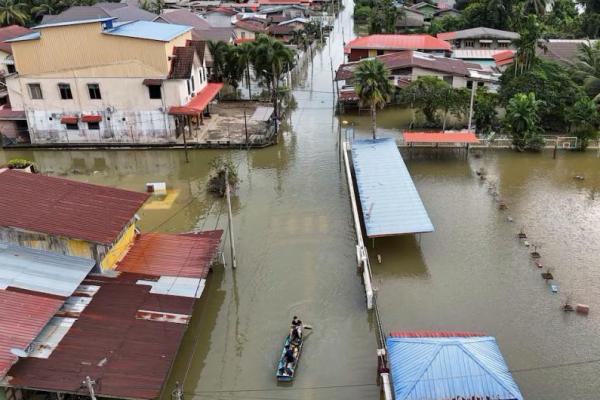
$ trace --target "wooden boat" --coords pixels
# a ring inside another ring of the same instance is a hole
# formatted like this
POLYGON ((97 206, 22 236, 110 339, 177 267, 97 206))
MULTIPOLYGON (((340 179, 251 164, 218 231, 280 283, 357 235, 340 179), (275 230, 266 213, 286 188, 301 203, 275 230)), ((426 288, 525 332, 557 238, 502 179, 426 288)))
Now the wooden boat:
POLYGON ((289 382, 293 381, 301 353, 304 341, 303 338, 302 327, 300 327, 300 332, 302 338, 299 343, 292 343, 291 329, 285 340, 280 360, 278 364, 276 374, 278 381, 283 382, 289 382), (293 350, 294 354, 294 362, 287 362, 285 355, 286 354, 287 346, 288 346, 293 350))

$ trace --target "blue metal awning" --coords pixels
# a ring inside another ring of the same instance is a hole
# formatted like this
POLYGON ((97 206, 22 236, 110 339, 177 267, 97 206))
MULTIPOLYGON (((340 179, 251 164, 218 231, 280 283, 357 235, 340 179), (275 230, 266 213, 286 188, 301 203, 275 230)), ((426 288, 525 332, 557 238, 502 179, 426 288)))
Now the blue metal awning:
POLYGON ((357 185, 362 208, 363 217, 368 237, 379 237, 415 233, 432 232, 434 228, 395 142, 394 138, 384 138, 371 140, 357 140, 352 143, 352 156, 357 185))
POLYGON ((522 400, 523 397, 507 366, 494 338, 487 336, 479 337, 387 337, 388 356, 395 399, 399 400, 471 398, 486 398, 508 400, 522 400))

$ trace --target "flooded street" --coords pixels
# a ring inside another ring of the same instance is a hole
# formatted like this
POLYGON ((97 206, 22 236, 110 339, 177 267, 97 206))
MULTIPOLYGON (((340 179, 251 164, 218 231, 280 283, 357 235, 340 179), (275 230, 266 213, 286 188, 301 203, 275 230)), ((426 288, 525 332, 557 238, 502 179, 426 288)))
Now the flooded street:
MULTIPOLYGON (((366 310, 363 287, 356 271, 354 231, 345 180, 338 157, 338 123, 343 120, 355 123, 358 136, 369 137, 369 115, 334 116, 331 67, 343 62, 343 42, 350 40, 352 29, 352 7, 349 3, 339 16, 328 44, 316 54, 294 92, 299 107, 292 112, 278 145, 261 150, 243 151, 194 150, 187 164, 181 150, 95 151, 13 150, 0 152, 0 163, 16 157, 33 159, 44 173, 141 191, 147 182, 166 181, 170 191, 165 201, 149 201, 141 213, 141 231, 181 232, 196 229, 227 229, 226 206, 206 192, 210 162, 220 156, 237 164, 241 181, 233 200, 238 269, 218 268, 211 274, 172 374, 171 384, 183 381, 185 399, 380 399, 376 379, 376 328, 366 310), (274 374, 287 326, 294 314, 315 327, 306 343, 295 382, 290 386, 277 386, 274 374)), ((551 153, 519 154, 507 151, 487 152, 472 151, 471 157, 434 156, 406 162, 436 230, 430 234, 376 240, 374 249, 369 245, 384 330, 475 330, 494 335, 522 391, 527 399, 596 399, 600 390, 597 374, 600 357, 600 160, 594 150, 583 154, 562 152, 555 161, 551 153), (553 295, 516 235, 522 226, 538 249, 545 266, 552 268, 560 293, 553 295), (590 304, 591 312, 587 317, 559 311, 567 293, 574 303, 590 304), (492 181, 509 209, 501 211, 487 188, 492 181), (473 171, 483 167, 488 171, 488 180, 482 183, 473 171)), ((391 108, 382 112, 378 121, 382 135, 397 135, 411 115, 391 108)), ((228 240, 223 251, 229 261, 228 240)))

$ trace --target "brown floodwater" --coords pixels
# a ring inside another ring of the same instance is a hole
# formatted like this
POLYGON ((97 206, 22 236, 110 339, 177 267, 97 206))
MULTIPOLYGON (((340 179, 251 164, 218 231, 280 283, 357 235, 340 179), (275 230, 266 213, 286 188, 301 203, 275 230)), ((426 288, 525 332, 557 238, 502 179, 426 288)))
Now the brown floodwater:
MULTIPOLYGON (((174 368, 166 399, 175 380, 184 382, 185 399, 380 399, 376 379, 376 329, 366 309, 363 288, 355 267, 355 238, 345 179, 338 158, 338 120, 354 124, 358 136, 369 137, 368 115, 351 114, 334 117, 330 66, 342 62, 343 40, 348 41, 352 32, 351 3, 339 16, 329 44, 316 53, 313 63, 305 67, 294 93, 298 103, 277 146, 255 151, 191 151, 189 164, 180 150, 128 150, 94 151, 12 150, 0 152, 0 163, 17 156, 35 160, 44 173, 142 191, 146 182, 166 181, 170 189, 168 201, 150 201, 141 213, 141 231, 176 232, 227 227, 225 204, 206 193, 210 162, 220 156, 237 164, 241 181, 233 199, 238 269, 218 268, 211 274, 174 368), (289 321, 295 313, 315 328, 307 342, 294 384, 279 387, 273 374, 289 321)), ((595 152, 579 153, 560 152, 555 161, 551 153, 519 154, 508 151, 472 151, 469 159, 442 151, 406 162, 436 229, 429 234, 377 240, 370 250, 384 330, 478 330, 494 335, 526 399, 597 399, 600 388, 598 373, 600 354, 600 160, 595 152), (544 264, 551 268, 560 292, 553 295, 516 235, 522 226, 538 248, 544 264), (591 305, 589 317, 563 313, 559 308, 568 293, 573 301, 591 305), (508 209, 501 212, 488 187, 492 181, 508 209), (489 172, 486 182, 480 181, 474 171, 483 167, 489 172), (382 264, 374 259, 380 253, 382 264)), ((411 113, 390 107, 378 115, 382 135, 397 135, 411 119, 411 113)), ((225 258, 229 260, 228 244, 225 240, 225 258)))

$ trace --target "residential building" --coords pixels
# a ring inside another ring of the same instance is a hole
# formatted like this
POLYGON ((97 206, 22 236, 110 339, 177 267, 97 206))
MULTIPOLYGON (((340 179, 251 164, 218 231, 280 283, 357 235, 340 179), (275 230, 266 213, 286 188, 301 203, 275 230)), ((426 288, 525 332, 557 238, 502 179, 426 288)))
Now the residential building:
POLYGON ((234 26, 234 30, 237 38, 242 40, 251 39, 255 39, 256 35, 263 33, 267 33, 268 23, 265 19, 253 18, 249 18, 235 22, 234 26))
MULTIPOLYGON (((16 72, 12 54, 12 49, 10 43, 4 43, 8 40, 33 32, 29 29, 18 25, 12 25, 0 28, 0 76, 4 76, 16 72)), ((0 91, 5 90, 2 87, 0 91)))
POLYGON ((459 31, 442 33, 438 34, 437 37, 451 44, 453 49, 452 53, 452 57, 479 64, 485 67, 491 68, 495 65, 494 56, 498 53, 508 50, 515 50, 514 41, 521 37, 518 33, 482 27, 478 27, 459 31))
POLYGON ((429 35, 423 34, 406 35, 400 34, 376 34, 352 39, 345 47, 343 51, 347 54, 349 62, 356 61, 365 58, 406 50, 414 50, 441 56, 445 56, 450 55, 451 47, 449 43, 429 35))
POLYGON ((461 16, 461 12, 460 11, 453 8, 441 8, 433 14, 432 19, 433 20, 440 18, 448 17, 452 17, 457 18, 461 16))
POLYGON ((154 22, 159 22, 179 25, 192 26, 192 37, 194 40, 213 41, 222 41, 228 43, 232 43, 235 38, 235 34, 231 24, 227 27, 214 27, 205 19, 199 15, 186 9, 168 9, 170 10, 165 10, 159 15, 155 17, 154 22))
POLYGON ((579 39, 549 39, 540 41, 544 48, 538 47, 536 49, 537 56, 543 59, 556 62, 566 67, 572 67, 579 59, 578 57, 583 46, 592 45, 599 40, 579 39))
MULTIPOLYGON (((7 84, 12 110, 24 113, 29 127, 29 143, 37 145, 68 145, 84 143, 105 144, 144 144, 177 143, 184 128, 183 120, 170 113, 171 108, 184 106, 202 94, 207 85, 207 72, 204 56, 205 43, 192 40, 192 27, 154 22, 140 21, 115 24, 113 17, 101 19, 42 25, 35 28, 33 33, 10 41, 18 73, 7 77, 7 84)), ((212 93, 206 104, 216 95, 218 91, 212 93)))
POLYGON ((312 14, 311 10, 307 7, 303 5, 297 4, 290 5, 264 6, 260 8, 260 13, 265 15, 269 18, 274 22, 278 23, 287 20, 295 18, 309 18, 312 14))
POLYGON ((419 2, 415 4, 410 7, 411 9, 416 10, 424 14, 425 21, 430 21, 433 17, 433 15, 439 10, 438 6, 431 3, 423 1, 424 2, 419 2))
POLYGON ((99 274, 95 258, 60 254, 47 247, 69 239, 68 251, 82 253, 88 242, 104 242, 123 229, 131 215, 146 198, 146 194, 4 169, 0 174, 0 202, 6 210, 0 217, 0 302, 2 309, 0 320, 0 399, 27 399, 41 392, 47 397, 56 397, 63 393, 75 393, 79 396, 148 400, 160 398, 198 299, 202 296, 209 270, 219 250, 222 231, 176 234, 149 233, 143 234, 134 233, 130 241, 114 245, 121 250, 110 272, 99 274), (21 243, 15 243, 16 236, 21 234, 21 243), (80 386, 88 378, 90 386, 80 386), (130 385, 131 380, 144 385, 130 385))
POLYGON ((0 171, 0 201, 5 211, 0 216, 0 241, 61 254, 93 260, 96 272, 111 270, 133 241, 136 231, 137 213, 148 197, 148 194, 88 184, 81 182, 12 170, 0 171))
POLYGON ((312 4, 312 0, 258 0, 259 8, 260 9, 264 7, 273 6, 301 5, 310 8, 312 4))
POLYGON ((408 32, 414 29, 422 29, 425 25, 425 14, 420 11, 402 5, 398 7, 399 16, 396 21, 396 30, 399 32, 408 32))
MULTIPOLYGON (((481 72, 481 68, 478 64, 468 63, 461 60, 444 57, 438 57, 430 54, 413 51, 404 51, 378 56, 375 58, 383 63, 396 87, 400 88, 417 79, 422 76, 435 76, 443 80, 455 88, 461 88, 470 87, 470 83, 474 80, 474 73, 481 72)), ((340 66, 336 73, 336 79, 342 87, 353 86, 353 73, 359 65, 361 61, 355 61, 340 66)), ((482 85, 491 86, 498 82, 498 76, 490 76, 488 80, 481 80, 482 85)))
POLYGON ((47 14, 43 16, 42 24, 59 23, 85 20, 89 19, 110 18, 114 18, 119 21, 151 21, 156 18, 156 14, 142 9, 137 6, 123 3, 107 2, 101 2, 90 6, 74 6, 67 9, 59 14, 55 15, 47 14))
POLYGON ((232 18, 238 13, 234 9, 220 7, 206 12, 203 16, 208 22, 212 27, 221 28, 231 28, 232 24, 232 18))
POLYGON ((268 33, 278 39, 285 43, 289 43, 293 39, 295 35, 303 31, 308 20, 301 18, 295 18, 295 19, 284 21, 278 24, 273 24, 268 27, 268 33))

